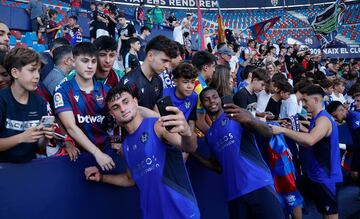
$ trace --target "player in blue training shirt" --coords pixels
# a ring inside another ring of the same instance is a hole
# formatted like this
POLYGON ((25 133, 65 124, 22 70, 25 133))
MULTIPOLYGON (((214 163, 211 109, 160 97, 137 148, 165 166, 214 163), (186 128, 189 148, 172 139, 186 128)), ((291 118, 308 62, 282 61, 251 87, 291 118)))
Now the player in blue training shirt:
POLYGON ((309 129, 309 133, 296 132, 292 130, 277 126, 272 126, 274 135, 282 133, 287 137, 297 142, 300 146, 300 156, 305 177, 306 182, 304 185, 315 203, 318 210, 325 218, 338 218, 337 187, 336 189, 337 183, 342 182, 342 174, 340 164, 340 155, 337 124, 336 123, 330 114, 323 110, 323 101, 324 91, 320 86, 312 85, 304 90, 303 98, 306 109, 312 114, 312 118, 309 129))
POLYGON ((107 110, 105 100, 107 92, 110 88, 108 86, 96 81, 94 77, 97 65, 97 49, 92 43, 80 43, 74 46, 73 51, 76 74, 75 78, 61 84, 59 89, 54 93, 54 102, 55 112, 60 119, 69 135, 75 140, 76 144, 93 154, 96 160, 103 170, 107 170, 112 169, 115 165, 111 157, 100 151, 110 145, 109 137, 104 127, 103 123, 107 110))
POLYGON ((228 201, 229 215, 231 219, 275 218, 279 219, 284 217, 282 209, 273 185, 274 184, 271 172, 262 157, 258 148, 253 132, 255 132, 267 138, 271 137, 271 130, 268 125, 254 118, 251 113, 233 104, 224 105, 227 108, 222 108, 220 98, 217 91, 213 88, 208 87, 203 90, 200 95, 200 99, 202 105, 213 122, 210 128, 206 133, 205 136, 212 153, 210 160, 206 160, 198 155, 195 155, 206 167, 223 172, 226 195, 228 201))
POLYGON ((198 207, 180 151, 192 152, 196 150, 196 137, 190 128, 185 119, 182 112, 177 107, 167 107, 167 110, 176 114, 157 118, 143 118, 138 109, 137 90, 121 85, 110 90, 108 94, 107 101, 110 110, 110 114, 115 118, 116 123, 125 128, 128 133, 123 143, 122 152, 126 160, 128 169, 126 173, 114 175, 102 175, 96 167, 89 167, 85 169, 85 175, 88 180, 99 181, 112 184, 119 186, 132 186, 136 183, 140 191, 140 200, 143 218, 150 219, 184 219, 188 218, 195 219, 199 219, 200 215, 198 207), (175 126, 170 131, 166 131, 165 127, 171 125, 175 126))

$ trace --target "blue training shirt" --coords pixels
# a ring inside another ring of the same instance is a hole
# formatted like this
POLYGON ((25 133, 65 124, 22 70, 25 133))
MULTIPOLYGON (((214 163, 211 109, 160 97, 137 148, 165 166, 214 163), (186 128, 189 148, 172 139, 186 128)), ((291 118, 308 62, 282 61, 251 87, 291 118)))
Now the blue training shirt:
POLYGON ((143 214, 143 218, 148 219, 184 219, 188 218, 195 219, 199 219, 200 215, 195 196, 192 189, 185 165, 183 160, 181 151, 161 141, 155 132, 154 128, 157 118, 144 118, 141 124, 134 133, 127 135, 123 143, 123 149, 126 161, 133 178, 137 185, 140 191, 140 197, 141 207, 143 214))
POLYGON ((332 125, 332 130, 331 135, 322 139, 311 147, 300 147, 300 153, 301 159, 303 163, 304 170, 308 177, 315 182, 325 184, 330 190, 334 195, 336 192, 336 183, 342 182, 342 175, 340 163, 340 154, 339 143, 338 128, 336 123, 331 115, 324 110, 322 110, 312 119, 310 123, 309 132, 315 127, 316 120, 323 116, 327 117, 330 121, 332 125))
POLYGON ((229 201, 246 194, 266 186, 273 185, 273 180, 271 172, 262 157, 259 150, 254 137, 253 134, 247 131, 236 121, 229 119, 224 112, 222 115, 213 122, 210 128, 206 133, 206 139, 210 147, 216 158, 220 163, 223 171, 224 181, 226 189, 226 196, 229 201))
POLYGON ((170 96, 171 99, 174 105, 182 111, 184 115, 186 120, 196 120, 196 118, 190 118, 190 116, 193 112, 194 113, 196 117, 196 107, 198 96, 193 90, 192 94, 190 96, 186 97, 183 99, 179 99, 175 94, 176 88, 165 88, 163 91, 163 97, 166 96, 170 96), (195 112, 192 111, 195 110, 195 112))

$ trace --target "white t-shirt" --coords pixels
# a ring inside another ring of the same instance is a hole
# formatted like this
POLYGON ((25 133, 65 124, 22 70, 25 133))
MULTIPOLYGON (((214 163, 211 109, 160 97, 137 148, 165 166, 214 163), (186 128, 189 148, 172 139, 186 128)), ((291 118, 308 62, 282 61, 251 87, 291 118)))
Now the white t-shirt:
POLYGON ((343 105, 346 101, 346 100, 343 94, 336 95, 334 92, 331 94, 332 100, 333 101, 340 101, 343 105))
POLYGON ((256 112, 261 113, 265 112, 265 110, 267 106, 272 94, 270 93, 266 93, 266 91, 264 90, 256 94, 257 96, 257 103, 256 112))
POLYGON ((301 111, 303 106, 301 100, 298 104, 297 98, 295 94, 291 94, 289 98, 286 100, 282 100, 279 117, 280 119, 287 118, 288 118, 302 112, 301 111))
POLYGON ((182 25, 178 25, 180 26, 175 27, 173 31, 173 35, 174 41, 175 41, 181 44, 181 45, 185 45, 184 44, 183 34, 182 25))

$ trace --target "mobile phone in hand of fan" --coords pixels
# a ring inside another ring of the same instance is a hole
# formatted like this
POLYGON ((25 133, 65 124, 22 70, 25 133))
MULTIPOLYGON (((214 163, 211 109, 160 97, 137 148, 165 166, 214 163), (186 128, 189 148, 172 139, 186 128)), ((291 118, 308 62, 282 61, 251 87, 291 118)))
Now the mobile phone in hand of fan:
POLYGON ((41 124, 46 128, 50 128, 54 122, 55 118, 54 116, 43 116, 40 121, 41 124))

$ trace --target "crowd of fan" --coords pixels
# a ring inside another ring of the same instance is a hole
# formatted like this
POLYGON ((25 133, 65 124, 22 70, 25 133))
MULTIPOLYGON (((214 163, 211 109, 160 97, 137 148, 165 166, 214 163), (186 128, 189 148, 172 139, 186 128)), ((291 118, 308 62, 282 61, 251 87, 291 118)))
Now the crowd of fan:
MULTIPOLYGON (((92 17, 89 24, 90 28, 91 43, 82 42, 81 29, 77 23, 76 13, 69 15, 68 24, 61 38, 55 35, 61 27, 55 23, 57 12, 53 10, 48 10, 48 18, 45 18, 39 8, 42 1, 30 1, 29 8, 33 30, 39 32, 39 38, 45 36, 50 51, 40 54, 28 48, 9 48, 9 29, 6 24, 0 22, 0 47, 1 51, 0 78, 0 162, 27 162, 37 157, 69 155, 72 162, 76 160, 81 150, 92 153, 102 170, 111 170, 115 165, 111 157, 105 153, 107 148, 120 149, 124 134, 109 114, 107 95, 111 87, 124 84, 137 90, 141 114, 145 117, 158 116, 156 102, 161 97, 174 94, 174 105, 179 106, 190 126, 199 137, 204 137, 212 125, 200 98, 207 95, 201 92, 208 87, 215 89, 220 97, 231 95, 235 105, 250 112, 253 117, 265 122, 276 121, 286 125, 288 120, 297 115, 304 121, 311 119, 304 102, 304 96, 311 94, 314 85, 320 86, 324 93, 324 106, 340 125, 346 120, 347 112, 360 110, 360 64, 357 60, 325 59, 323 54, 313 55, 306 49, 301 49, 299 45, 288 45, 280 41, 272 42, 268 38, 263 44, 251 39, 245 39, 242 34, 233 34, 230 30, 226 30, 226 42, 218 42, 209 33, 208 29, 204 29, 206 48, 203 52, 192 45, 191 14, 179 22, 172 13, 165 24, 173 28, 174 41, 160 35, 148 41, 152 27, 158 28, 164 24, 164 12, 158 6, 144 13, 143 3, 137 8, 135 19, 141 26, 141 31, 138 35, 135 28, 113 4, 91 3, 92 17), (44 128, 39 119, 46 115, 56 115, 56 125, 44 128), (118 58, 122 57, 123 64, 116 65, 118 58), (115 29, 119 22, 120 26, 117 37, 115 29)), ((358 181, 359 161, 357 145, 346 149, 355 151, 352 168, 354 180, 358 181)), ((302 121, 299 132, 307 132, 313 128, 302 121)), ((355 143, 358 136, 358 126, 351 133, 355 143)), ((299 213, 294 210, 294 217, 299 218, 299 213)))

